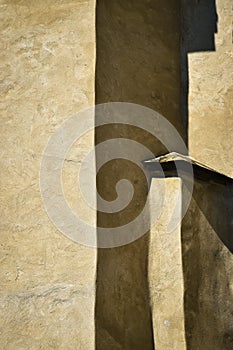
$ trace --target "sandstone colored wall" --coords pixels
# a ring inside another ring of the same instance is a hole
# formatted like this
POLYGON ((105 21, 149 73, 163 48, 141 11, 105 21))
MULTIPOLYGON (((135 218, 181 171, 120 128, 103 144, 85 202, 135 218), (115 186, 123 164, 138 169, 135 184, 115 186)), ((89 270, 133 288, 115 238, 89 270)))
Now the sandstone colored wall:
MULTIPOLYGON (((233 160, 232 156, 233 140, 232 134, 233 128, 233 110, 232 106, 233 92, 233 72, 232 68, 233 56, 232 25, 233 15, 232 5, 232 0, 216 0, 216 10, 218 18, 216 25, 217 33, 213 33, 215 48, 211 48, 208 52, 208 44, 206 50, 204 45, 202 52, 193 52, 188 54, 189 76, 189 145, 190 155, 220 172, 233 176, 233 160)), ((213 12, 209 11, 209 18, 212 18, 212 30, 213 32, 215 17, 213 12)), ((210 45, 210 39, 206 38, 207 43, 210 45)), ((207 1, 206 3, 215 3, 215 1, 207 1)), ((188 21, 193 21, 190 17, 188 21)))
POLYGON ((161 215, 156 223, 151 227, 149 253, 149 275, 150 295, 152 310, 153 327, 154 337, 154 348, 158 350, 174 349, 185 350, 186 348, 185 322, 184 311, 184 285, 182 259, 181 228, 182 200, 182 188, 180 179, 176 178, 168 179, 152 179, 150 198, 150 212, 158 209, 153 205, 153 201, 158 193, 162 193, 164 184, 166 187, 166 197, 163 206, 161 215), (176 207, 176 217, 180 220, 171 232, 167 233, 167 227, 174 211, 176 207), (180 198, 177 208, 177 199, 180 198))
MULTIPOLYGON (((7 1, 1 0, 1 13, 2 49, 1 53, 2 73, 1 84, 2 100, 1 150, 2 188, 1 252, 0 328, 1 348, 6 349, 127 349, 152 349, 154 345, 148 272, 149 234, 125 247, 97 251, 97 290, 95 295, 96 252, 92 249, 75 244, 58 232, 49 220, 42 205, 39 188, 39 173, 41 156, 49 137, 64 120, 78 111, 94 103, 95 14, 94 2, 67 0, 57 1, 7 1)), ((123 101, 138 103, 158 111, 174 124, 182 135, 186 137, 183 123, 187 116, 182 117, 180 102, 180 1, 114 1, 99 0, 97 10, 97 47, 96 102, 123 101)), ((183 222, 182 235, 183 261, 185 284, 185 318, 188 350, 232 350, 232 255, 220 240, 221 235, 231 233, 232 189, 196 182, 192 204, 183 222)), ((231 142, 232 120, 232 78, 231 74, 232 50, 231 22, 232 10, 231 0, 217 0, 216 5, 219 20, 214 49, 212 39, 214 26, 205 46, 191 49, 188 58, 189 80, 188 119, 190 153, 198 160, 232 176, 231 142)), ((156 155, 165 150, 157 141, 135 130, 112 128, 96 132, 96 142, 121 134, 146 144, 156 155)), ((131 174, 138 194, 137 201, 143 205, 147 190, 141 176, 125 164, 116 168, 117 177, 131 174)), ((75 172, 74 163, 70 162, 65 167, 65 188, 74 208, 77 203, 71 191, 75 172)), ((111 188, 103 183, 110 174, 108 169, 98 182, 102 193, 111 197, 111 188)), ((121 223, 126 217, 98 217, 99 223, 109 225, 121 223)), ((215 1, 206 2, 191 0, 192 6, 210 6, 211 12, 215 7, 215 1)), ((131 204, 128 219, 138 211, 138 206, 131 204)), ((83 143, 84 150, 93 143, 93 136, 83 143)))
MULTIPOLYGON (((229 175, 231 174, 231 94, 229 88, 232 81, 230 67, 231 47, 230 20, 232 12, 229 1, 184 1, 182 11, 186 16, 183 24, 182 37, 184 47, 179 52, 180 38, 180 3, 171 2, 124 2, 112 3, 100 0, 97 10, 97 51, 96 102, 123 101, 139 103, 160 112, 175 125, 180 133, 186 137, 182 123, 187 125, 190 154, 199 161, 229 175), (187 98, 180 96, 180 67, 182 80, 186 74, 182 92, 187 98), (218 33, 215 34, 218 16, 218 33), (181 110, 180 100, 185 105, 181 110), (219 99, 225 99, 224 106, 219 99)), ((232 255, 222 242, 221 237, 230 237, 232 230, 231 222, 232 192, 231 188, 195 182, 194 198, 182 226, 182 242, 185 288, 184 304, 187 345, 188 349, 230 349, 232 345, 231 312, 229 306, 232 302, 231 281, 232 255)), ((150 314, 148 284, 153 282, 148 279, 148 259, 149 243, 146 236, 129 246, 108 250, 99 250, 97 266, 96 323, 96 344, 98 349, 143 348, 152 348, 151 338, 155 337, 150 314)), ((156 155, 165 151, 158 142, 144 133, 134 129, 112 127, 108 129, 97 131, 96 138, 97 142, 116 136, 129 137, 147 145, 156 155)), ((142 194, 137 200, 143 204, 145 189, 139 176, 124 164, 122 171, 118 163, 113 176, 108 168, 99 181, 99 186, 103 194, 111 198, 111 185, 106 185, 106 180, 111 176, 114 184, 119 175, 131 174, 137 192, 142 194)), ((98 215, 99 223, 110 225, 125 222, 123 217, 105 217, 98 215)), ((133 204, 127 218, 132 217, 137 209, 133 204)))
MULTIPOLYGON (((1 281, 0 294, 0 335, 1 349, 84 349, 89 350, 94 348, 94 319, 96 250, 81 246, 71 241, 58 232, 48 218, 42 203, 39 186, 39 173, 42 154, 50 136, 59 125, 70 116, 94 103, 95 13, 95 4, 92 0, 84 1, 78 0, 48 1, 40 0, 6 1, 2 0, 0 5, 1 17, 1 175, 1 260, 0 277, 1 281)), ((76 163, 70 162, 63 182, 68 183, 76 163)), ((93 144, 93 137, 82 144, 84 148, 93 144)))
MULTIPOLYGON (((233 256, 228 247, 232 247, 232 212, 233 198, 232 185, 225 186, 213 183, 208 182, 196 181, 191 204, 182 226, 183 254, 183 260, 185 284, 185 299, 186 333, 188 349, 195 350, 208 350, 233 349, 233 328, 232 305, 233 299, 232 280, 233 256)), ((216 1, 189 1, 191 7, 186 7, 186 15, 185 22, 187 35, 186 40, 188 58, 189 82, 188 112, 189 118, 189 148, 191 156, 205 164, 227 175, 232 176, 232 135, 233 125, 232 102, 233 96, 232 61, 233 57, 232 32, 232 0, 218 0, 216 1), (189 47, 187 41, 194 38, 189 47), (216 13, 218 17, 218 22, 216 22, 216 13)), ((188 1, 182 1, 188 6, 188 1)))

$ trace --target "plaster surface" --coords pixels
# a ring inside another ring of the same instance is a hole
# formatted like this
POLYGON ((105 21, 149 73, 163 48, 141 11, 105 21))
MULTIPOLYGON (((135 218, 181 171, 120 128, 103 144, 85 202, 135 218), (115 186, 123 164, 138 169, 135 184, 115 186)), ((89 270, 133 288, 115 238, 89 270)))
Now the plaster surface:
MULTIPOLYGON (((232 64, 233 60, 232 29, 233 12, 231 0, 217 0, 215 5, 217 18, 213 12, 209 11, 206 21, 212 21, 209 31, 212 31, 213 39, 206 37, 206 42, 199 52, 190 52, 188 56, 189 80, 189 97, 188 101, 189 111, 189 147, 190 155, 209 166, 229 176, 233 177, 233 161, 232 157, 233 139, 232 135, 233 131, 233 110, 232 106, 233 94, 233 75, 232 64)), ((209 1, 205 3, 215 3, 215 1, 209 1)), ((200 26, 205 26, 205 23, 200 23, 200 26)), ((201 6, 201 3, 196 5, 196 7, 201 6)), ((189 17, 188 21, 194 20, 189 17)), ((203 31, 203 36, 207 35, 203 31)))
MULTIPOLYGON (((80 349, 85 350, 152 349, 158 341, 160 315, 169 312, 167 303, 160 311, 156 296, 160 283, 147 268, 153 263, 155 273, 166 256, 162 252, 152 261, 149 233, 134 243, 123 247, 98 251, 75 244, 58 232, 49 220, 44 210, 39 191, 39 173, 41 157, 49 137, 66 118, 96 102, 124 101, 142 104, 159 112, 175 125, 185 139, 184 118, 188 124, 190 155, 210 167, 232 176, 232 37, 231 28, 233 3, 229 0, 217 0, 218 32, 214 33, 216 24, 215 1, 190 1, 196 12, 210 8, 203 23, 211 16, 210 33, 203 46, 190 48, 188 55, 189 82, 188 115, 182 116, 180 85, 180 2, 175 0, 163 1, 115 1, 99 0, 97 10, 97 68, 95 76, 95 4, 93 0, 31 1, 1 0, 1 112, 1 213, 0 326, 1 349, 80 349)), ((182 288, 179 238, 178 231, 174 253, 179 262, 176 266, 179 272, 174 298, 169 306, 181 319, 177 332, 172 321, 172 338, 163 327, 161 333, 167 343, 178 340, 184 348, 183 332, 182 297, 184 292, 184 306, 187 348, 191 350, 229 350, 233 348, 232 314, 232 280, 233 266, 232 255, 220 240, 222 235, 232 235, 232 189, 196 182, 192 203, 182 225, 182 245, 184 280, 184 291, 182 288)), ((132 178, 136 194, 133 202, 126 212, 115 216, 98 215, 98 223, 106 227, 122 224, 137 215, 143 207, 148 192, 142 175, 133 165, 117 162, 103 169, 97 182, 101 193, 107 200, 114 197, 113 185, 120 177, 132 178)), ((155 155, 166 152, 165 147, 146 133, 133 128, 111 126, 96 131, 95 143, 114 137, 132 138, 148 147, 155 155)), ((64 169, 64 190, 74 209, 78 208, 80 197, 73 192, 77 167, 76 152, 71 150, 64 169)), ((81 145, 84 151, 94 144, 94 135, 89 135, 81 145)), ((202 31, 195 23, 193 35, 202 31)), ((174 277, 168 269, 170 283, 174 283, 174 277)), ((163 234, 163 221, 158 233, 163 234)), ((172 289, 167 288, 167 299, 172 289)), ((165 242, 157 240, 157 245, 165 242)))
MULTIPOLYGON (((177 178, 170 178, 168 179, 152 179, 151 188, 152 193, 159 193, 163 191, 163 186, 165 183, 166 191, 166 196, 161 215, 155 225, 152 226, 150 233, 149 258, 149 275, 150 295, 152 310, 153 327, 154 337, 154 345, 157 350, 175 349, 184 350, 186 349, 184 306, 184 285, 182 259, 181 228, 181 220, 176 226, 172 232, 168 233, 167 228, 171 217, 176 207, 176 218, 181 219, 182 207, 181 180, 177 178), (177 207, 178 197, 180 200, 177 207)), ((156 210, 153 206, 153 198, 151 198, 151 211, 156 210)))
MULTIPOLYGON (((96 78, 96 103, 121 101, 134 103, 149 107, 159 112, 165 117, 184 135, 181 117, 180 98, 180 5, 176 0, 160 1, 122 0, 118 1, 100 0, 97 4, 97 55, 96 78)), ((119 349, 132 350, 154 349, 153 329, 149 289, 148 265, 149 243, 149 232, 135 242, 121 247, 110 249, 99 249, 97 260, 97 281, 95 318, 96 326, 96 349, 100 350, 119 349)), ((101 195, 106 199, 111 200, 115 199, 115 185, 119 179, 125 178, 130 180, 134 187, 134 197, 127 209, 116 214, 109 215, 98 213, 97 220, 99 226, 109 227, 120 226, 134 219, 140 213, 144 206, 148 190, 145 178, 137 166, 129 162, 117 160, 108 164, 101 171, 97 182, 101 195)), ((132 139, 145 146, 156 155, 166 151, 165 147, 154 137, 141 129, 119 125, 110 125, 96 130, 96 143, 112 138, 123 138, 132 139)), ((142 156, 142 160, 149 157, 146 150, 142 156)), ((101 154, 97 152, 96 158, 101 160, 101 154)))
MULTIPOLYGON (((208 180, 195 182, 192 203, 182 225, 183 258, 185 289, 186 336, 188 349, 225 350, 233 348, 232 309, 233 296, 232 289, 232 273, 233 263, 232 252, 228 248, 232 243, 232 206, 233 200, 232 185, 219 185, 213 182, 210 174, 208 180)), ((232 45, 232 0, 218 0, 214 1, 199 2, 191 1, 186 10, 185 27, 187 34, 185 43, 188 56, 189 82, 188 112, 189 138, 189 147, 190 155, 200 162, 224 174, 232 177, 233 116, 232 112, 233 86, 232 63, 233 56, 232 45)), ((188 1, 182 1, 187 5, 188 1)))
MULTIPOLYGON (((58 232, 48 218, 42 203, 39 186, 39 173, 42 154, 50 136, 62 122, 83 108, 94 105, 95 17, 95 1, 74 1, 70 0, 56 1, 36 1, 0 1, 1 19, 1 198, 1 233, 0 238, 1 260, 0 277, 1 281, 0 294, 0 333, 1 349, 78 349, 87 350, 94 349, 94 317, 96 254, 95 250, 74 243, 58 232)), ((67 166, 64 178, 65 185, 69 184, 76 164, 71 162, 67 166)), ((94 139, 91 137, 82 143, 84 150, 92 145, 94 139)))

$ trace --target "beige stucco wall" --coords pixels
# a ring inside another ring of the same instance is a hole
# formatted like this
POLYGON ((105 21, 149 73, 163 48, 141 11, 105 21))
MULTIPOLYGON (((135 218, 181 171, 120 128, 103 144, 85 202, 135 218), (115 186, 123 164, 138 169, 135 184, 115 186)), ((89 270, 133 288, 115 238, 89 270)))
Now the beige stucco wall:
POLYGON ((149 274, 150 298, 152 314, 154 339, 154 348, 158 350, 166 350, 173 349, 186 350, 184 306, 184 285, 182 259, 181 228, 182 200, 182 184, 181 180, 177 178, 157 179, 153 178, 151 183, 150 196, 150 209, 151 213, 159 209, 153 203, 157 193, 163 193, 163 185, 166 189, 166 196, 163 205, 162 211, 158 221, 152 224, 150 235, 149 256, 148 268, 149 274), (172 232, 168 232, 167 228, 174 210, 175 212, 177 221, 172 232))
POLYGON ((215 42, 215 51, 193 52, 188 54, 189 72, 189 99, 188 103, 189 109, 189 148, 191 156, 219 171, 233 177, 233 160, 232 156, 233 140, 232 134, 233 130, 233 111, 232 107, 233 91, 233 76, 232 63, 233 59, 232 38, 232 23, 233 17, 231 0, 216 0, 216 8, 218 16, 217 31, 214 36, 215 42))
MULTIPOLYGON (((26 1, 1 1, 1 161, 1 230, 0 307, 1 311, 0 334, 1 349, 94 349, 95 254, 95 250, 81 246, 64 237, 53 225, 48 218, 42 203, 39 186, 39 173, 42 154, 50 136, 59 125, 70 116, 82 109, 94 104, 95 16, 95 1, 78 1, 74 0, 54 1, 26 1)), ((69 162, 70 171, 64 179, 65 183, 70 180, 69 176, 73 171, 76 163, 69 162)), ((86 146, 93 144, 93 137, 88 139, 86 146)))
MULTIPOLYGON (((185 288, 186 331, 188 349, 212 349, 216 350, 225 349, 232 349, 233 344, 232 315, 232 304, 233 300, 232 283, 233 256, 229 249, 223 244, 222 239, 232 247, 232 185, 225 186, 207 182, 195 181, 193 197, 188 213, 183 221, 182 229, 185 288)), ((216 9, 218 16, 217 31, 214 35, 215 49, 212 47, 210 51, 192 52, 188 54, 189 74, 189 146, 190 154, 199 161, 229 176, 233 176, 232 168, 233 162, 232 156, 233 138, 233 112, 232 108, 233 92, 233 77, 232 65, 233 57, 232 34, 232 0, 216 0, 216 9)), ((201 1, 194 6, 201 6, 201 1)))
MULTIPOLYGON (((156 309, 151 316, 151 296, 154 292, 148 272, 148 254, 151 247, 148 234, 132 244, 122 247, 98 251, 98 260, 95 250, 74 243, 59 233, 49 220, 43 207, 39 187, 39 172, 42 153, 51 134, 67 118, 82 109, 94 104, 95 18, 95 4, 93 0, 25 1, 1 1, 1 16, 2 46, 1 57, 2 69, 1 178, 1 276, 0 305, 1 311, 0 330, 1 348, 6 349, 135 349, 153 349, 153 318, 160 317, 156 309), (95 279, 97 267, 97 290, 95 293, 95 279)), ((178 1, 112 1, 101 0, 97 12, 97 38, 99 45, 97 49, 96 102, 123 101, 138 103, 158 111, 174 124, 183 136, 185 132, 182 123, 180 103, 180 9, 178 1)), ((217 236, 231 230, 229 212, 231 197, 223 190, 196 183, 191 207, 183 223, 182 233, 185 292, 185 322, 189 349, 231 350, 233 340, 231 311, 232 299, 232 255, 217 236)), ((217 9, 219 17, 216 51, 189 53, 189 152, 198 160, 232 176, 232 102, 232 77, 231 73, 232 51, 232 4, 230 0, 217 0, 217 9)), ((156 155, 165 149, 143 132, 112 127, 96 134, 97 142, 115 135, 129 137, 145 144, 156 155)), ((124 164, 123 169, 116 167, 115 175, 133 175, 137 196, 128 213, 129 220, 145 201, 146 189, 140 174, 124 164)), ((64 171, 65 189, 75 209, 75 194, 70 192, 75 181, 75 162, 69 162, 64 171)), ((121 223, 126 219, 122 216, 108 219, 98 216, 106 226, 121 223)), ((112 194, 111 189, 103 183, 109 174, 108 170, 99 181, 104 194, 112 194)), ((95 142, 92 136, 83 143, 84 150, 95 142)), ((180 264, 180 250, 176 256, 180 264)), ((183 292, 181 283, 177 288, 183 292)), ((193 1, 196 7, 201 2, 193 1)))

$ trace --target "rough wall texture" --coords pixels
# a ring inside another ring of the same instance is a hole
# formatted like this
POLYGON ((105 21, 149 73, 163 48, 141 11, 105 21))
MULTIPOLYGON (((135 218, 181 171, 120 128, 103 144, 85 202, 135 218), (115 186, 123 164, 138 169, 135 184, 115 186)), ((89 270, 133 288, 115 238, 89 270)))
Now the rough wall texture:
MULTIPOLYGON (((1 54, 2 70, 1 87, 2 97, 1 152, 2 186, 1 251, 0 332, 2 349, 139 349, 153 349, 154 344, 149 294, 148 264, 149 242, 148 235, 126 247, 98 251, 96 305, 94 316, 95 288, 95 251, 73 243, 58 233, 48 219, 42 206, 39 189, 39 171, 41 155, 49 137, 58 125, 69 116, 94 103, 94 11, 94 1, 64 0, 59 1, 33 0, 6 1, 1 0, 1 54)), ((97 67, 96 84, 97 102, 124 101, 142 104, 158 111, 171 121, 184 137, 180 104, 180 2, 176 0, 159 1, 123 0, 117 1, 99 0, 97 11, 97 67)), ((233 346, 232 313, 232 256, 218 237, 232 232, 232 189, 196 182, 192 204, 183 223, 183 260, 185 283, 185 313, 188 350, 230 350, 233 346)), ((188 59, 185 71, 189 70, 190 96, 186 102, 189 109, 189 143, 191 155, 200 161, 232 176, 232 102, 232 78, 231 74, 232 50, 231 20, 232 2, 228 0, 209 1, 185 0, 186 5, 191 3, 191 31, 192 47, 187 48, 188 59), (204 24, 209 20, 207 37, 203 37, 202 27, 197 19, 204 24), (216 27, 216 10, 219 17, 218 34, 214 34, 216 27)), ((135 139, 149 147, 156 155, 165 150, 158 142, 141 131, 111 128, 96 132, 96 142, 119 135, 135 139)), ((132 176, 138 196, 128 212, 127 220, 136 214, 145 201, 146 188, 141 175, 125 163, 121 169, 119 163, 115 168, 115 178, 132 176)), ((64 170, 65 189, 75 208, 75 197, 70 192, 75 174, 74 164, 70 162, 64 170)), ((110 169, 106 169, 99 181, 99 187, 105 197, 112 198, 111 185, 106 186, 105 180, 111 176, 110 169)), ((108 218, 99 216, 99 223, 108 226, 124 222, 125 216, 108 218)), ((89 139, 84 142, 84 148, 94 141, 89 139)))
POLYGON ((228 187, 199 181, 195 183, 192 202, 184 220, 182 226, 183 250, 183 260, 185 284, 185 298, 186 332, 188 349, 193 350, 212 350, 228 350, 232 349, 233 343, 233 311, 232 307, 233 303, 233 286, 232 282, 233 264, 233 255, 222 242, 220 236, 232 235, 233 230, 232 219, 233 201, 232 203, 233 193, 232 186, 228 187))
MULTIPOLYGON (((222 243, 221 238, 226 242, 232 240, 232 212, 233 198, 232 185, 225 186, 196 181, 191 206, 184 220, 182 229, 185 288, 186 329, 188 348, 192 350, 201 349, 210 350, 233 349, 233 320, 232 305, 233 301, 232 282, 233 256, 226 246, 222 243)), ((232 62, 233 58, 232 41, 232 0, 204 1, 184 1, 186 38, 185 43, 188 56, 189 84, 188 110, 189 116, 189 142, 190 154, 199 161, 228 175, 232 176, 232 140, 233 122, 232 103, 233 95, 232 62)))
MULTIPOLYGON (((200 26, 205 26, 208 21, 210 22, 209 31, 212 30, 213 40, 208 35, 208 29, 203 34, 202 41, 205 41, 203 47, 199 48, 202 52, 195 52, 198 48, 194 48, 193 52, 188 54, 189 68, 189 128, 189 147, 191 156, 219 171, 233 177, 233 160, 232 156, 233 140, 232 134, 233 128, 233 110, 232 106, 233 92, 233 75, 232 64, 233 60, 232 37, 232 21, 233 19, 232 0, 217 0, 215 5, 218 19, 216 24, 216 15, 210 9, 206 15, 205 23, 200 23, 200 26)), ((206 1, 206 4, 214 4, 216 1, 206 1)), ((191 22, 193 18, 187 19, 191 22)))
MULTIPOLYGON (((162 213, 155 225, 151 229, 150 236, 149 259, 149 275, 150 295, 151 301, 155 349, 160 350, 178 349, 181 350, 186 350, 185 328, 184 305, 184 287, 182 257, 181 230, 181 223, 170 233, 167 232, 167 227, 177 204, 177 199, 180 199, 176 215, 181 221, 182 206, 181 183, 180 179, 176 178, 168 179, 152 179, 151 188, 151 194, 155 195, 163 192, 163 185, 166 185, 166 198, 163 204, 162 213)), ((157 209, 153 206, 153 199, 150 195, 151 211, 157 209)))
MULTIPOLYGON (((78 245, 69 240, 56 230, 48 218, 42 204, 39 188, 39 173, 41 156, 50 135, 64 120, 81 109, 94 104, 94 68, 95 46, 94 24, 95 10, 94 1, 46 1, 42 0, 36 1, 1 1, 1 113, 1 232, 0 307, 1 311, 0 330, 1 349, 94 349, 94 293, 95 271, 95 251, 78 245)), ((72 168, 65 179, 69 179, 72 168)), ((93 143, 93 137, 87 144, 93 143)))
MULTIPOLYGON (((185 16, 183 38, 185 44, 180 58, 179 48, 180 6, 179 2, 114 2, 100 1, 97 10, 97 63, 96 90, 97 102, 122 101, 139 103, 159 111, 175 125, 180 133, 184 135, 182 121, 186 123, 189 133, 188 141, 191 155, 199 161, 227 174, 232 174, 230 153, 232 138, 232 113, 230 88, 232 81, 230 66, 232 51, 231 27, 230 20, 232 12, 230 1, 210 1, 183 0, 182 5, 185 16), (184 64, 183 69, 189 80, 189 96, 187 84, 184 111, 189 112, 181 117, 179 67, 184 64), (216 33, 218 16, 218 34, 216 33)), ((186 334, 189 349, 229 349, 232 345, 232 317, 228 307, 232 302, 232 295, 230 283, 232 256, 220 239, 232 233, 231 218, 232 189, 196 183, 193 201, 184 221, 182 231, 184 262, 186 334)), ((97 349, 114 348, 151 348, 152 331, 151 326, 152 321, 148 304, 149 297, 147 271, 148 241, 146 237, 125 247, 98 252, 98 261, 96 319, 97 349)), ((146 145, 156 154, 164 150, 157 142, 138 130, 119 129, 113 127, 97 132, 97 142, 116 136, 133 138, 146 145)), ((119 175, 131 174, 137 192, 141 193, 137 200, 143 205, 145 189, 139 176, 124 164, 123 171, 119 166, 114 168, 114 175, 107 167, 99 182, 99 186, 106 198, 111 198, 112 192, 111 185, 106 185, 106 179, 111 176, 114 184, 119 175)), ((99 215, 99 223, 110 225, 123 222, 123 217, 106 218, 99 215)), ((138 209, 133 204, 127 217, 131 218, 138 209)))
MULTIPOLYGON (((175 125, 179 131, 183 132, 180 114, 180 52, 179 48, 180 38, 180 5, 178 0, 160 1, 122 0, 118 1, 100 0, 97 4, 97 59, 96 82, 96 103, 115 101, 131 102, 149 107, 159 112, 175 125)), ((96 316, 96 346, 97 350, 120 349, 134 350, 153 349, 154 345, 149 294, 148 271, 148 263, 149 235, 145 236, 129 245, 112 249, 102 249, 98 250, 97 271, 96 316)), ((98 215, 98 225, 107 227, 118 226, 133 219, 143 208, 147 192, 147 186, 141 173, 129 163, 118 161, 106 166, 98 180, 98 185, 102 195, 105 199, 114 200, 116 179, 127 178, 133 183, 136 195, 128 209, 118 215, 98 215)), ((166 151, 157 140, 141 130, 134 128, 110 126, 96 131, 96 143, 100 142, 109 138, 122 137, 133 139, 146 146, 155 154, 166 151)), ((149 158, 146 151, 143 159, 149 158)), ((97 160, 102 155, 97 153, 97 160)))

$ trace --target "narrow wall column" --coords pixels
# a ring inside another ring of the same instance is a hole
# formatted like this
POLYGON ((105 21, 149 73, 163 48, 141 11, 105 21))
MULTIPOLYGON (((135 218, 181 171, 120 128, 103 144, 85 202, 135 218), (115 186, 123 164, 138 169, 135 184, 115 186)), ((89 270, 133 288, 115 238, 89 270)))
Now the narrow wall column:
POLYGON ((152 218, 152 211, 157 209, 153 204, 154 200, 153 196, 160 195, 165 181, 165 198, 161 214, 157 222, 151 229, 150 235, 149 256, 149 277, 150 293, 152 309, 152 316, 155 348, 156 350, 177 349, 182 350, 186 349, 184 319, 184 290, 182 260, 181 231, 181 222, 171 233, 167 233, 167 226, 173 213, 178 198, 179 204, 176 214, 181 219, 181 202, 182 198, 181 193, 181 180, 177 178, 157 179, 152 179, 150 192, 151 214, 152 218))

